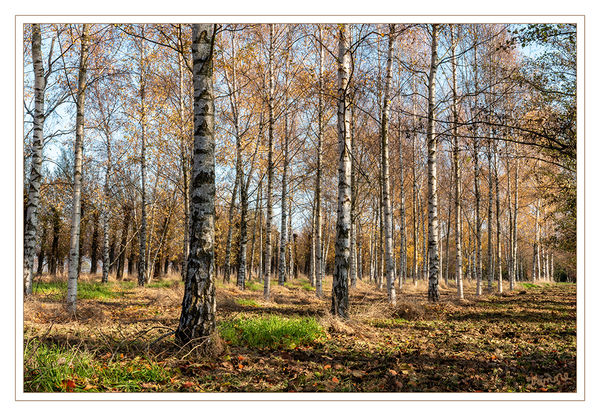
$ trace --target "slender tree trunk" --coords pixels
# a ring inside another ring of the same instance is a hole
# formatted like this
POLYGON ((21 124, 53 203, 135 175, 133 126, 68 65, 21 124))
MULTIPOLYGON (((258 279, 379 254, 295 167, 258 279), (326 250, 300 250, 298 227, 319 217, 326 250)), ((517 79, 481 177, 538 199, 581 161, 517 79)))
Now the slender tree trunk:
POLYGON ((541 275, 540 271, 539 235, 539 215, 540 205, 539 198, 536 202, 535 211, 535 223, 534 228, 535 226, 534 241, 533 250, 532 273, 532 281, 540 280, 541 275))
POLYGON ((435 98, 436 76, 438 64, 437 47, 438 25, 432 24, 431 62, 428 83, 428 108, 427 131, 428 163, 428 239, 429 279, 428 300, 436 303, 439 299, 438 279, 439 267, 438 238, 437 187, 437 137, 435 133, 435 98))
POLYGON ((122 280, 124 270, 126 254, 126 248, 129 226, 131 214, 131 208, 129 205, 125 205, 124 209, 124 213, 123 226, 121 240, 119 250, 118 264, 116 280, 122 280))
POLYGON ((488 158, 488 214, 487 218, 488 254, 488 268, 487 272, 488 276, 488 291, 492 292, 493 288, 494 268, 494 254, 492 237, 493 233, 493 176, 492 149, 491 140, 489 137, 490 133, 488 130, 487 156, 488 158))
POLYGON ((76 313, 78 269, 80 258, 80 249, 79 244, 81 212, 81 191, 84 125, 84 113, 87 65, 89 41, 89 33, 90 29, 89 24, 83 24, 81 40, 81 48, 76 105, 77 115, 76 113, 74 175, 72 213, 68 275, 67 294, 67 310, 72 314, 76 313))
POLYGON ((494 145, 494 169, 495 191, 496 196, 495 201, 496 207, 496 241, 497 263, 498 292, 503 293, 502 261, 501 241, 500 218, 500 203, 499 186, 498 163, 498 154, 497 143, 495 140, 494 145))
POLYGON ((313 203, 311 219, 311 241, 309 265, 309 281, 311 286, 315 287, 316 261, 316 204, 316 200, 313 199, 313 203))
POLYGON ((463 282, 462 228, 461 197, 462 199, 462 169, 459 151, 458 128, 459 119, 457 103, 458 99, 457 86, 457 74, 456 45, 454 37, 454 32, 455 26, 451 25, 451 39, 452 55, 451 59, 452 69, 452 113, 453 157, 454 173, 455 235, 456 265, 456 271, 457 293, 459 299, 464 299, 463 282))
POLYGON ((385 245, 385 273, 387 286, 388 298, 392 305, 396 304, 395 274, 393 258, 392 213, 390 194, 389 159, 389 147, 388 132, 389 130, 390 92, 392 73, 392 66, 395 30, 395 26, 392 23, 389 27, 388 39, 389 38, 384 91, 382 117, 381 140, 381 150, 382 188, 382 198, 384 219, 385 245))
MULTIPOLYGON (((257 228, 259 228, 258 221, 259 223, 259 208, 261 204, 262 190, 262 181, 260 181, 258 185, 257 197, 255 204, 255 209, 253 223, 252 240, 251 242, 249 271, 248 278, 250 281, 253 277, 254 271, 254 258, 255 252, 256 234, 257 228)), ((261 251, 262 247, 258 250, 261 251)), ((260 234, 260 228, 259 231, 260 234)))
POLYGON ((241 207, 240 218, 240 241, 237 277, 237 287, 243 290, 245 289, 247 264, 247 245, 248 241, 247 228, 248 202, 248 193, 249 177, 248 179, 248 183, 244 183, 243 173, 240 171, 240 203, 241 207))
POLYGON ((285 78, 283 106, 284 127, 282 149, 283 147, 283 166, 281 188, 281 220, 279 250, 278 275, 278 284, 282 287, 287 279, 286 254, 288 242, 287 226, 288 204, 288 177, 289 155, 289 110, 288 93, 287 93, 289 82, 289 61, 290 53, 289 48, 291 43, 290 31, 288 27, 288 49, 286 54, 285 67, 285 78))
POLYGON ((90 269, 90 274, 94 275, 97 274, 98 266, 98 249, 99 227, 100 217, 98 212, 96 209, 93 214, 93 227, 90 258, 91 256, 90 269))
POLYGON ((350 233, 351 219, 350 215, 351 201, 351 189, 350 185, 351 175, 350 155, 352 151, 349 133, 348 89, 349 79, 349 67, 350 61, 348 28, 346 24, 340 24, 339 29, 338 74, 338 148, 339 156, 338 179, 338 204, 337 213, 335 262, 333 278, 331 314, 341 318, 348 318, 348 280, 350 253, 350 233))
POLYGON ((32 156, 29 186, 27 197, 27 205, 25 217, 24 248, 24 292, 26 296, 32 294, 33 274, 33 267, 36 248, 36 240, 38 232, 38 214, 40 202, 40 189, 42 177, 43 135, 43 130, 45 118, 44 101, 46 82, 43 65, 41 32, 39 24, 32 24, 32 57, 34 69, 34 90, 35 102, 33 122, 33 133, 32 156))
MULTIPOLYGON (((188 167, 189 161, 187 137, 188 133, 186 128, 184 95, 185 97, 183 58, 181 53, 178 54, 179 86, 179 105, 180 129, 180 156, 181 170, 183 182, 183 187, 182 191, 184 210, 184 231, 183 242, 181 276, 185 283, 187 268, 187 261, 189 245, 189 190, 188 167)), ((181 49, 183 52, 183 44, 180 44, 181 49)))
POLYGON ((322 30, 321 25, 318 26, 319 46, 319 79, 318 86, 319 90, 318 97, 318 133, 316 154, 317 162, 317 169, 315 190, 316 218, 315 245, 316 245, 315 268, 315 274, 316 296, 321 299, 323 295, 322 284, 324 271, 323 268, 323 262, 322 221, 321 194, 322 168, 323 134, 323 96, 324 92, 323 67, 324 56, 322 30))
POLYGON ((43 269, 45 256, 45 249, 47 234, 45 224, 41 225, 42 230, 42 234, 40 244, 40 248, 39 253, 37 259, 37 270, 36 274, 39 276, 43 273, 43 269))
POLYGON ((56 207, 52 206, 51 208, 52 214, 52 235, 53 235, 51 247, 49 266, 49 272, 52 276, 56 276, 57 272, 58 259, 58 255, 60 228, 60 215, 59 211, 56 207))
POLYGON ((407 278, 407 243, 406 216, 405 197, 404 188, 405 184, 404 175, 404 158, 403 149, 402 136, 400 133, 398 137, 399 149, 399 164, 398 168, 400 177, 400 264, 399 287, 400 290, 407 278))
MULTIPOLYGON (((514 187, 515 191, 514 196, 514 208, 512 220, 513 220, 513 234, 512 241, 513 239, 512 252, 512 261, 513 269, 512 278, 510 284, 510 289, 514 291, 516 276, 518 272, 518 258, 517 260, 518 252, 518 214, 519 192, 519 163, 518 158, 515 162, 515 174, 514 187)), ((517 145, 515 151, 518 152, 518 147, 517 145)))
POLYGON ((214 47, 215 24, 193 24, 192 30, 193 81, 194 85, 194 143, 190 214, 190 246, 182 310, 178 328, 175 334, 176 338, 183 345, 194 339, 204 337, 207 341, 216 328, 215 265, 214 243, 215 237, 215 148, 214 125, 213 66, 212 58, 214 47))
POLYGON ((352 197, 351 204, 351 238, 350 261, 350 284, 352 288, 356 287, 357 275, 357 260, 356 245, 357 241, 356 234, 357 208, 357 194, 358 188, 356 170, 357 169, 356 165, 358 161, 357 156, 358 156, 357 151, 355 129, 354 104, 351 104, 351 121, 350 125, 351 145, 353 151, 351 159, 351 193, 352 197))
POLYGON ((140 246, 139 250, 138 273, 138 285, 143 287, 146 282, 147 261, 146 252, 147 245, 146 242, 147 217, 146 202, 146 139, 145 135, 146 131, 145 96, 145 72, 144 68, 145 62, 145 58, 144 54, 145 50, 144 45, 142 40, 140 44, 140 76, 139 80, 140 86, 140 106, 141 104, 140 121, 141 149, 140 163, 141 179, 141 222, 139 236, 139 240, 140 246))
POLYGON ((274 24, 270 24, 269 48, 268 55, 269 59, 268 68, 269 87, 268 88, 268 110, 269 114, 268 127, 268 151, 267 174, 267 208, 266 231, 265 266, 264 275, 264 296, 267 301, 270 297, 271 254, 272 246, 272 199, 273 177, 273 140, 274 106, 274 91, 273 56, 274 24))

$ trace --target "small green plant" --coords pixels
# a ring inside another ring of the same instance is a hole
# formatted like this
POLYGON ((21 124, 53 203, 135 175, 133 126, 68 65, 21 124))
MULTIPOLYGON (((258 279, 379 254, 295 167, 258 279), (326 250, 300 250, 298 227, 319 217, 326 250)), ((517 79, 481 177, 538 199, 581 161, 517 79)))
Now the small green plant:
POLYGON ((297 346, 309 344, 320 340, 325 336, 325 332, 322 326, 312 317, 304 318, 297 317, 293 318, 283 318, 276 315, 272 315, 265 317, 248 317, 242 316, 229 321, 225 321, 220 324, 220 333, 223 339, 235 345, 245 344, 252 347, 263 348, 277 348, 292 349, 297 346))
POLYGON ((245 285, 245 289, 247 290, 254 291, 258 291, 263 289, 263 285, 261 283, 254 281, 247 281, 245 285))
POLYGON ((396 318, 394 319, 377 319, 370 321, 371 325, 377 328, 397 328, 406 327, 406 326, 408 322, 406 319, 400 318, 396 318))
POLYGON ((236 299, 235 302, 236 303, 242 306, 246 306, 259 307, 260 305, 258 302, 252 299, 236 299))
POLYGON ((528 289, 531 288, 537 288, 541 287, 537 285, 532 283, 522 283, 522 285, 523 287, 528 289))

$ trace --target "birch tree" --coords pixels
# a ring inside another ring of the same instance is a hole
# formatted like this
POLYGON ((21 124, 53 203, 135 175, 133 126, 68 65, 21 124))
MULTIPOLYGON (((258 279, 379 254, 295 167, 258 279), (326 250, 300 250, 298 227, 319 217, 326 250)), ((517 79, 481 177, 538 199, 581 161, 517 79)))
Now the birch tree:
POLYGON ((463 285, 463 280, 462 237, 462 218, 461 209, 462 187, 462 182, 461 161, 459 155, 459 149, 458 126, 459 122, 458 111, 457 74, 456 41, 454 37, 455 29, 455 25, 451 25, 450 29, 451 41, 452 90, 452 117, 453 155, 454 179, 455 213, 455 239, 456 261, 456 272, 457 294, 460 300, 464 298, 463 285))
POLYGON ((263 275, 264 287, 263 295, 266 300, 269 300, 270 296, 271 254, 272 256, 272 223, 273 209, 272 205, 273 181, 273 145, 274 111, 274 81, 273 58, 274 24, 269 24, 269 31, 268 62, 268 148, 267 171, 266 225, 265 238, 265 254, 263 275))
POLYGON ((438 236, 437 177, 437 137, 435 131, 435 99, 436 77, 438 65, 437 42, 438 44, 438 25, 434 23, 431 27, 431 61, 428 79, 428 111, 427 126, 428 174, 428 240, 429 276, 428 299, 432 302, 437 302, 439 299, 438 279, 439 271, 438 236))
POLYGON ((38 232, 38 214, 40 206, 40 189, 42 177, 42 158, 44 134, 43 130, 45 118, 44 109, 44 101, 46 82, 43 63, 41 30, 39 24, 32 24, 32 56, 35 80, 34 88, 35 104, 33 120, 33 148, 27 200, 24 240, 24 287, 25 295, 31 295, 32 291, 34 260, 36 247, 36 240, 38 232))
POLYGON ((316 158, 317 162, 315 192, 315 218, 315 244, 316 248, 315 259, 315 276, 316 296, 320 299, 323 295, 322 287, 323 273, 323 253, 322 230, 321 186, 322 180, 322 162, 323 140, 323 99, 324 91, 323 68, 324 55, 323 44, 322 27, 318 24, 318 30, 319 56, 318 60, 319 74, 318 87, 317 132, 317 139, 316 158))
POLYGON ((392 212, 390 196, 389 157, 389 145, 388 134, 389 128, 390 96, 390 90, 392 75, 392 68, 394 48, 395 24, 389 24, 387 60, 384 86, 382 118, 381 137, 381 153, 382 179, 383 183, 382 190, 382 198, 384 218, 385 236, 385 272, 387 285, 388 299, 392 305, 396 305, 395 278, 395 271, 393 257, 392 216, 392 212))
POLYGON ((215 24, 194 24, 192 28, 192 46, 194 97, 194 142, 192 171, 190 217, 190 244, 182 309, 178 328, 175 335, 180 344, 186 344, 196 338, 210 337, 216 328, 215 267, 214 243, 215 239, 215 147, 214 124, 213 59, 215 32, 215 24))
POLYGON ((339 163, 338 170, 338 197, 335 253, 335 261, 333 277, 331 314, 343 318, 348 318, 348 284, 350 253, 350 234, 351 220, 350 216, 351 200, 351 166, 350 155, 352 150, 349 133, 348 93, 350 54, 349 49, 350 45, 347 24, 340 24, 338 32, 339 37, 338 42, 338 107, 337 120, 339 163))
POLYGON ((80 258, 80 251, 79 242, 80 238, 81 202, 82 165, 83 153, 84 123, 84 117, 85 95, 87 83, 87 68, 89 49, 89 35, 90 29, 89 24, 83 24, 81 39, 81 46, 76 103, 75 149, 74 169, 73 196, 70 241, 69 262, 67 292, 67 310, 72 314, 76 313, 78 269, 80 258))

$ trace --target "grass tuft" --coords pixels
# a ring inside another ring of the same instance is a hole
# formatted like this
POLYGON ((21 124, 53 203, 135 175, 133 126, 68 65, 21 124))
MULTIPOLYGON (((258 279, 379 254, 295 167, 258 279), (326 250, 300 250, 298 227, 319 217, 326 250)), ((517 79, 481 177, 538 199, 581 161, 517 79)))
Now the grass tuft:
POLYGON ((252 299, 236 299, 235 302, 237 304, 243 306, 260 307, 261 305, 256 301, 252 299))
POLYGON ((277 348, 292 349, 301 345, 306 345, 319 341, 325 337, 325 331, 321 325, 312 317, 299 318, 285 318, 275 315, 271 315, 266 317, 239 317, 232 320, 222 322, 220 325, 220 333, 222 338, 226 341, 234 345, 238 345, 245 344, 251 347, 262 348, 277 348))

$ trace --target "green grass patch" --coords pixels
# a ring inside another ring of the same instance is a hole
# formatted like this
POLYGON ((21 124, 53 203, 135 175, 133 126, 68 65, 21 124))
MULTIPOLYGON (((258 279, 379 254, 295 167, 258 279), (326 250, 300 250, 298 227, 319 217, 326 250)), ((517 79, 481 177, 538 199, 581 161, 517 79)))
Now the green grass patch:
POLYGON ((174 286, 178 286, 179 282, 174 280, 154 280, 147 284, 146 287, 151 288, 169 288, 174 286))
POLYGON ((379 319, 371 320, 370 323, 373 327, 380 328, 399 328, 406 327, 408 322, 406 319, 400 318, 394 319, 379 319))
POLYGON ((112 390, 125 391, 140 391, 144 389, 143 383, 167 383, 172 375, 170 370, 155 363, 139 357, 129 361, 102 362, 86 351, 81 351, 76 348, 67 348, 52 344, 48 345, 34 341, 26 346, 24 353, 25 360, 24 375, 24 390, 30 392, 70 392, 87 391, 92 392, 112 390))
POLYGON ((525 288, 529 289, 530 288, 537 288, 541 287, 537 285, 532 283, 521 283, 521 285, 525 288))
POLYGON ((237 299, 236 298, 235 303, 239 305, 244 306, 260 307, 261 305, 256 301, 252 299, 237 299))
POLYGON ((264 288, 263 284, 260 283, 255 281, 247 281, 245 284, 245 289, 247 290, 254 291, 258 291, 263 289, 264 288))
POLYGON ((325 331, 321 325, 312 317, 303 317, 285 318, 275 315, 271 315, 264 317, 252 317, 242 316, 229 321, 225 321, 220 324, 220 333, 223 339, 235 345, 245 344, 251 347, 264 348, 275 348, 292 349, 297 346, 310 344, 319 341, 325 337, 325 331))
POLYGON ((312 286, 311 286, 309 281, 305 279, 296 279, 284 283, 284 286, 291 289, 297 288, 308 291, 313 291, 316 289, 312 286))
MULTIPOLYGON (((77 287, 77 295, 78 299, 109 299, 123 296, 123 293, 118 291, 124 289, 124 287, 120 287, 120 284, 109 283, 105 284, 98 282, 89 282, 79 281, 77 287)), ((33 285, 33 293, 46 296, 54 300, 61 300, 65 298, 67 293, 67 281, 51 281, 49 282, 38 282, 33 285)))

